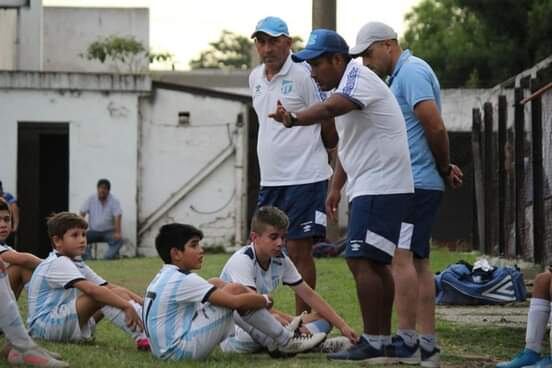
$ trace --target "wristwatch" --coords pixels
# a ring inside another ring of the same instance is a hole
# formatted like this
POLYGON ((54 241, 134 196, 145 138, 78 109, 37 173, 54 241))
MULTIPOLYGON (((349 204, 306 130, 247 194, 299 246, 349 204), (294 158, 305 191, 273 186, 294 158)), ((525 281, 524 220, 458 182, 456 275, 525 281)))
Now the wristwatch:
POLYGON ((286 127, 290 128, 294 126, 298 121, 297 115, 293 112, 291 112, 287 115, 289 115, 289 120, 286 124, 286 127))
POLYGON ((449 176, 451 173, 452 169, 452 165, 450 164, 448 164, 447 169, 443 171, 439 170, 441 169, 438 170, 440 175, 445 178, 449 176))

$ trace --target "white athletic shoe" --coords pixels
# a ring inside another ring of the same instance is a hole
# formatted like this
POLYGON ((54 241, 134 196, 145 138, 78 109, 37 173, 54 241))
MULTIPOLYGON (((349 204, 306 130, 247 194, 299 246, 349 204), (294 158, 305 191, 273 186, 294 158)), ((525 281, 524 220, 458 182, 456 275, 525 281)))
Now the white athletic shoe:
POLYGON ((320 353, 336 353, 345 351, 349 349, 352 345, 349 339, 343 336, 337 336, 328 338, 322 343, 314 348, 311 352, 320 353))
POLYGON ((61 360, 56 359, 51 356, 49 352, 45 349, 36 346, 26 350, 20 350, 13 347, 9 351, 7 359, 9 364, 14 365, 27 365, 37 367, 69 367, 69 364, 61 360))
POLYGON ((307 351, 313 348, 319 344, 325 339, 326 335, 325 333, 317 333, 310 335, 298 335, 291 338, 286 345, 278 347, 278 351, 285 353, 299 353, 307 351))

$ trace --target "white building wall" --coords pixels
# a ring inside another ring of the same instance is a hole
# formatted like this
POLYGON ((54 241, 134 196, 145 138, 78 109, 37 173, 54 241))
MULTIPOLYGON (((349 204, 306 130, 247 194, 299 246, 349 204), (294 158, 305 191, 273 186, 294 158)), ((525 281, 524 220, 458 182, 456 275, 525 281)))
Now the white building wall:
MULTIPOLYGON (((86 53, 87 46, 99 38, 114 35, 126 37, 132 36, 143 44, 147 50, 149 46, 149 9, 145 8, 87 8, 65 7, 44 7, 44 70, 51 71, 122 72, 130 72, 127 66, 121 64, 117 65, 108 60, 103 64, 98 61, 90 61, 78 55, 86 53)), ((138 69, 147 69, 148 63, 144 58, 139 64, 138 69)))
MULTIPOLYGON (((140 228, 165 201, 194 178, 204 173, 206 165, 230 147, 235 147, 240 152, 242 128, 236 128, 237 117, 245 107, 241 102, 210 97, 204 97, 185 92, 160 89, 155 90, 152 100, 145 102, 142 112, 143 122, 140 161, 141 178, 139 198, 140 202, 139 216, 140 228), (190 126, 178 125, 178 111, 190 111, 190 126)), ((174 221, 191 224, 201 229, 205 234, 204 245, 230 247, 240 240, 237 225, 241 225, 242 199, 240 183, 242 179, 241 158, 236 158, 235 150, 206 179, 194 188, 141 235, 139 253, 146 255, 155 255, 154 239, 159 227, 166 223, 174 221)))
POLYGON ((0 51, 0 70, 14 70, 16 65, 16 35, 17 13, 17 9, 0 9, 0 51))
POLYGON ((123 236, 130 241, 123 251, 128 255, 133 255, 136 244, 137 196, 137 162, 138 104, 136 95, 127 93, 104 93, 96 91, 67 92, 51 90, 0 89, 0 127, 2 132, 0 139, 0 170, 5 186, 15 193, 17 173, 17 132, 18 122, 69 122, 69 209, 76 212, 87 197, 96 192, 96 181, 104 176, 112 181, 112 193, 120 200, 123 211, 123 236))

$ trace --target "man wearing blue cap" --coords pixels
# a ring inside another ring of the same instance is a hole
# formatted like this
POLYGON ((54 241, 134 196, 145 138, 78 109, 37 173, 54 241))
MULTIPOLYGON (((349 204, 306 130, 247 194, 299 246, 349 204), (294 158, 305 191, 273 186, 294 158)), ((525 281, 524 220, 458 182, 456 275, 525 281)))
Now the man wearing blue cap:
POLYGON ((335 117, 337 131, 339 136, 338 158, 325 208, 331 219, 335 217, 341 189, 347 181, 347 194, 350 205, 350 216, 346 254, 348 265, 355 279, 364 326, 364 333, 357 343, 347 351, 327 355, 331 360, 361 361, 371 364, 393 363, 397 361, 396 357, 386 355, 384 347, 390 343, 391 316, 394 293, 393 277, 389 268, 399 239, 402 219, 413 192, 413 183, 405 125, 400 108, 390 90, 378 76, 367 68, 350 60, 348 44, 336 32, 324 29, 312 31, 305 49, 293 55, 293 60, 297 62, 307 61, 312 67, 311 75, 322 90, 336 89, 328 99, 298 112, 289 112, 280 103, 271 117, 293 130, 297 126, 315 124, 319 121, 335 117))
MULTIPOLYGON (((326 229, 326 216, 324 202, 327 191, 327 182, 332 173, 325 146, 333 150, 337 144, 337 133, 332 119, 321 124, 290 130, 268 117, 279 100, 289 111, 299 111, 314 103, 321 101, 324 96, 310 77, 310 72, 307 64, 294 64, 291 59, 291 40, 286 23, 278 17, 266 17, 258 22, 255 30, 251 37, 255 39, 255 46, 262 63, 250 73, 249 82, 253 100, 253 105, 258 117, 259 125, 257 152, 259 161, 261 181, 257 207, 271 205, 279 208, 288 215, 290 222, 287 239, 288 254, 305 281, 314 289, 316 284, 316 274, 315 265, 312 255, 312 248, 315 238, 324 238, 326 229)), ((310 307, 300 299, 296 299, 297 315, 310 307)))
POLYGON ((446 183, 455 189, 462 185, 462 171, 450 162, 449 145, 447 131, 441 116, 440 91, 439 81, 431 68, 425 61, 412 55, 410 50, 402 50, 397 39, 397 33, 389 26, 380 22, 368 22, 358 32, 356 44, 349 52, 354 56, 362 56, 363 64, 374 71, 383 79, 389 76, 390 88, 399 103, 406 123, 415 189, 414 199, 404 221, 398 246, 393 262, 393 269, 396 291, 395 303, 398 316, 398 336, 393 339, 392 348, 396 350, 398 355, 414 359, 418 356, 423 367, 440 367, 440 351, 436 345, 435 328, 435 296, 434 279, 429 262, 431 231, 446 183), (418 342, 417 325, 421 336, 418 342))

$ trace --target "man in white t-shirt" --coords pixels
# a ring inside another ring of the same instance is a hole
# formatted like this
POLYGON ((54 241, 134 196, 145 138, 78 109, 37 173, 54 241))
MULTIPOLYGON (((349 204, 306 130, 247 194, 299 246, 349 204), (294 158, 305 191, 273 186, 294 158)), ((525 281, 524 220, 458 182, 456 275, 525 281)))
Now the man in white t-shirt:
MULTIPOLYGON (((316 273, 312 252, 312 248, 315 238, 325 238, 326 218, 324 202, 327 191, 327 181, 332 174, 325 145, 333 150, 338 142, 333 118, 321 124, 289 130, 267 116, 273 111, 275 105, 279 100, 289 111, 298 111, 323 100, 324 96, 310 76, 310 69, 307 63, 293 63, 291 59, 291 41, 286 23, 278 17, 268 17, 259 21, 252 35, 262 64, 252 71, 249 78, 249 85, 252 93, 253 105, 259 119, 259 129, 257 151, 259 161, 261 181, 257 207, 269 205, 278 207, 288 215, 290 222, 287 244, 289 255, 305 281, 315 289, 316 273)), ((296 309, 298 314, 309 307, 299 299, 296 299, 296 309)))
POLYGON ((371 364, 395 362, 397 357, 386 355, 384 347, 390 343, 391 316, 394 293, 393 277, 389 267, 399 238, 402 221, 413 192, 413 181, 405 125, 400 109, 391 91, 377 75, 367 68, 351 60, 346 42, 336 32, 324 29, 312 31, 305 49, 292 56, 295 62, 307 61, 312 67, 312 75, 322 90, 336 89, 330 98, 297 113, 289 112, 281 105, 275 106, 276 112, 269 115, 293 130, 296 125, 310 125, 322 120, 335 117, 339 137, 338 158, 326 204, 328 214, 334 218, 342 187, 347 182, 347 194, 350 205, 350 216, 346 254, 348 265, 354 276, 364 323, 364 335, 349 351, 327 355, 332 360, 365 361, 371 364))

